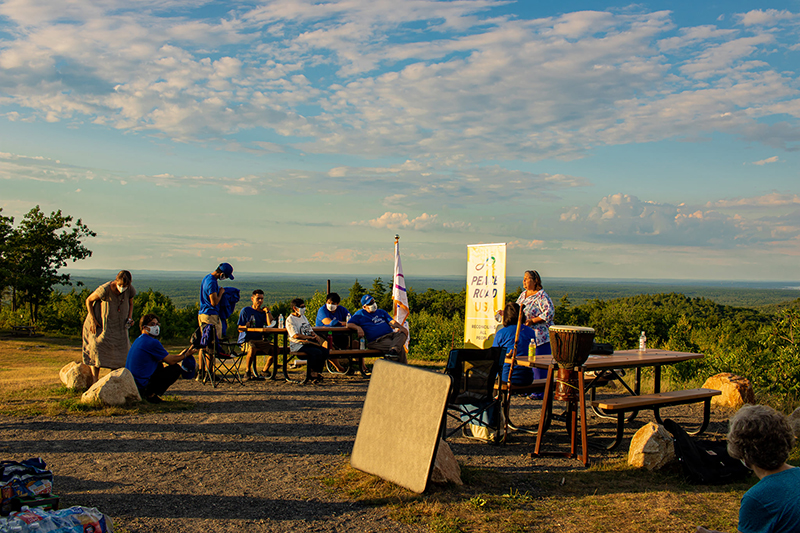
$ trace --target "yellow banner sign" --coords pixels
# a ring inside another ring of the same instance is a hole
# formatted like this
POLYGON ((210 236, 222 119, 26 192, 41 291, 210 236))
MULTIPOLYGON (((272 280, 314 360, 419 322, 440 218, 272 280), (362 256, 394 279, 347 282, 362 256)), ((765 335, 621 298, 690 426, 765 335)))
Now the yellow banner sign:
POLYGON ((466 348, 487 348, 492 346, 497 324, 495 317, 496 312, 503 309, 505 300, 506 248, 506 243, 467 245, 468 258, 466 286, 467 290, 464 341, 466 348))

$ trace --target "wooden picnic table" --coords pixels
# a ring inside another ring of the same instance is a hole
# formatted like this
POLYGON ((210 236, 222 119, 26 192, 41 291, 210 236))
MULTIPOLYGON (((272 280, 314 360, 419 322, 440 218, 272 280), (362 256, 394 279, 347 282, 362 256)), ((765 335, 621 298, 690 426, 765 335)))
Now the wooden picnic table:
MULTIPOLYGON (((703 358, 704 354, 656 349, 649 349, 644 352, 633 350, 616 351, 611 355, 590 355, 586 362, 575 369, 578 373, 579 388, 584 393, 579 395, 580 405, 582 443, 582 461, 588 465, 586 434, 585 392, 590 391, 593 411, 599 416, 610 418, 615 414, 618 422, 616 438, 606 449, 614 449, 622 440, 624 422, 633 420, 639 410, 653 410, 656 419, 660 424, 659 408, 663 406, 705 402, 703 423, 695 434, 705 430, 710 412, 710 398, 720 392, 709 389, 694 389, 669 393, 661 393, 661 370, 663 366, 703 358), (595 387, 612 380, 620 382, 630 395, 617 400, 595 401, 595 387), (647 367, 654 367, 654 393, 646 395, 641 395, 641 370, 647 367), (630 387, 618 373, 618 369, 635 369, 634 388, 630 387), (594 376, 586 383, 585 372, 593 372, 594 376), (625 413, 631 413, 626 420, 625 413)), ((514 365, 548 369, 545 391, 535 450, 532 455, 539 455, 542 439, 547 429, 552 412, 554 371, 559 365, 551 355, 540 355, 531 360, 526 356, 515 357, 514 365)), ((570 456, 575 456, 574 428, 571 435, 572 447, 570 456)), ((505 362, 512 363, 508 357, 505 362)))
MULTIPOLYGON (((308 380, 307 372, 303 370, 302 377, 290 376, 290 364, 294 364, 299 359, 295 353, 291 352, 289 348, 288 333, 286 328, 269 327, 259 328, 246 327, 244 331, 254 333, 262 333, 273 337, 272 348, 272 354, 275 367, 268 378, 276 379, 279 362, 279 356, 283 354, 283 362, 282 367, 285 380, 291 382, 304 383, 308 380), (279 347, 278 339, 282 337, 284 341, 283 346, 279 347)), ((351 362, 355 360, 361 362, 367 357, 380 357, 384 354, 378 350, 364 349, 366 350, 330 350, 328 359, 347 359, 351 362)), ((344 333, 349 334, 355 334, 356 330, 346 327, 311 327, 314 331, 324 337, 327 333, 338 334, 344 333)), ((364 377, 363 365, 359 365, 359 369, 364 377)), ((298 368, 296 364, 291 368, 298 368)))

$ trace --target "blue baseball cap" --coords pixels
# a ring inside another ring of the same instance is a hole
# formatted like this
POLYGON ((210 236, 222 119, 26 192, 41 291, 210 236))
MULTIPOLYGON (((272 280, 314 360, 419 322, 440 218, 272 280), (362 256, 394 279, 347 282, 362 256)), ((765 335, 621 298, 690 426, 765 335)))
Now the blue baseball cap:
POLYGON ((370 295, 367 294, 361 297, 361 306, 370 305, 374 302, 374 298, 370 295))
POLYGON ((224 274, 228 279, 233 280, 234 280, 233 271, 233 266, 228 263, 222 263, 218 266, 217 270, 218 270, 224 274))
POLYGON ((181 374, 184 379, 193 379, 197 374, 197 366, 195 358, 191 355, 188 355, 181 363, 180 367, 181 369, 181 374))

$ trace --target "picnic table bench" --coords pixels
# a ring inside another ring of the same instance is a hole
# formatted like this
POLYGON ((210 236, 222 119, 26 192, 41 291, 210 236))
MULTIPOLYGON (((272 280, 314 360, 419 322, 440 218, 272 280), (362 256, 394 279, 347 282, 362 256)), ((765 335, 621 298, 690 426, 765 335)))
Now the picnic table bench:
POLYGON ((12 326, 12 334, 15 336, 27 336, 32 337, 36 334, 36 330, 35 326, 12 326))
POLYGON ((692 435, 702 433, 707 428, 710 417, 710 406, 711 398, 721 394, 720 390, 700 388, 631 396, 626 396, 592 401, 592 406, 600 409, 605 413, 617 415, 617 424, 615 440, 605 448, 610 450, 614 449, 622 442, 626 412, 637 412, 641 410, 652 410, 659 425, 663 423, 659 415, 659 408, 664 407, 690 404, 704 402, 703 419, 698 429, 686 432, 692 435))

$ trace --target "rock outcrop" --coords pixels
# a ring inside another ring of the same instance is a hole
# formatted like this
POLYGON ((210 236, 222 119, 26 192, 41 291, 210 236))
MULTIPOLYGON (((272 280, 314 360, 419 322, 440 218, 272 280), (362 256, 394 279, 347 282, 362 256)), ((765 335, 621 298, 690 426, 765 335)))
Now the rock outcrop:
POLYGON ((723 393, 712 398, 711 403, 712 407, 724 407, 733 409, 737 409, 741 407, 745 404, 755 404, 755 396, 750 381, 743 377, 730 373, 720 373, 707 379, 702 387, 719 390, 723 393))
POLYGON ((71 362, 63 367, 59 373, 60 381, 67 387, 73 389, 86 389, 91 381, 91 371, 89 366, 85 364, 76 362, 71 362))
POLYGON ((632 439, 628 456, 628 464, 640 468, 646 468, 650 470, 660 469, 675 458, 674 441, 669 432, 662 426, 651 422, 639 429, 632 439))
POLYGON ((431 482, 439 484, 453 483, 457 485, 463 485, 460 475, 460 467, 450 447, 444 440, 440 440, 431 475, 431 482))
POLYGON ((111 372, 97 382, 82 395, 81 400, 82 403, 90 403, 98 400, 108 405, 124 405, 130 402, 142 401, 133 376, 129 370, 125 368, 121 368, 111 372))

